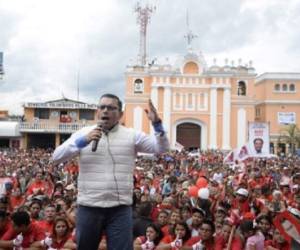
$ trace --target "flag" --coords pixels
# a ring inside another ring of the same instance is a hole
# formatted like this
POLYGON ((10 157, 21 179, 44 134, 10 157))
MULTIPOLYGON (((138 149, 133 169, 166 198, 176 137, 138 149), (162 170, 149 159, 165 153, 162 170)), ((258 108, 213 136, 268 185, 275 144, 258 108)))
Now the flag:
POLYGON ((182 151, 184 148, 184 146, 178 142, 175 142, 175 149, 178 151, 182 151))

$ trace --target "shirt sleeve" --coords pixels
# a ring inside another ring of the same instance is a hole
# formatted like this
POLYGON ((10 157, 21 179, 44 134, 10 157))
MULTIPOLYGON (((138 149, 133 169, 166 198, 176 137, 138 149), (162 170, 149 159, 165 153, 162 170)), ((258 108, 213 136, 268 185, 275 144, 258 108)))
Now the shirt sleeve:
POLYGON ((85 134, 83 130, 78 130, 80 131, 75 132, 71 137, 62 144, 56 148, 52 156, 52 161, 56 164, 66 161, 72 158, 80 153, 81 148, 83 148, 83 136, 85 136, 85 134))
POLYGON ((169 149, 169 142, 166 133, 153 135, 147 135, 143 132, 139 132, 137 131, 135 136, 135 140, 136 152, 147 153, 152 153, 159 154, 167 152, 169 149))

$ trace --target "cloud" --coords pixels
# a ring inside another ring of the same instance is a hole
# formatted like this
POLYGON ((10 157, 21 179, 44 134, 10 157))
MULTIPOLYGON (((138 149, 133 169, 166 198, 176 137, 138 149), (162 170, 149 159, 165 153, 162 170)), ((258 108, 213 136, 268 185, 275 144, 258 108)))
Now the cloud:
MULTIPOLYGON (((41 1, 31 0, 0 0, 0 50, 4 52, 4 65, 5 73, 4 80, 0 82, 0 108, 9 109, 11 113, 22 113, 20 103, 26 101, 46 101, 60 98, 63 94, 69 98, 77 99, 77 83, 79 79, 81 101, 96 102, 102 93, 111 92, 119 95, 124 99, 125 87, 125 69, 132 59, 136 59, 139 47, 139 29, 134 8, 136 0, 112 0, 108 1, 90 0, 83 1, 59 0, 45 0, 41 1)), ((151 21, 148 27, 147 47, 149 61, 156 57, 173 58, 186 52, 186 42, 183 36, 187 33, 186 20, 186 13, 189 12, 189 26, 198 37, 193 42, 194 49, 202 51, 210 65, 215 56, 221 64, 224 58, 234 59, 243 58, 244 62, 253 60, 258 72, 273 71, 300 71, 300 45, 299 18, 300 5, 298 0, 244 0, 240 1, 232 0, 221 1, 217 0, 206 1, 190 0, 148 0, 156 6, 156 10, 151 16, 151 21)))

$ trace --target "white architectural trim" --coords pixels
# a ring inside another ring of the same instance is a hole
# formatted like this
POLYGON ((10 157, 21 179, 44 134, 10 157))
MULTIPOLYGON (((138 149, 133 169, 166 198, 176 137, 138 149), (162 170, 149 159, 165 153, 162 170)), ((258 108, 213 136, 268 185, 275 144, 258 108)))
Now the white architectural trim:
MULTIPOLYGON (((171 116, 171 88, 169 87, 165 87, 164 90, 163 111, 163 124, 166 131, 167 132, 169 133, 170 132, 171 116)), ((169 135, 170 137, 170 134, 169 135)))
POLYGON ((199 125, 201 127, 201 131, 200 136, 202 137, 198 139, 201 139, 201 148, 202 150, 206 150, 207 148, 207 125, 203 122, 197 119, 188 118, 186 119, 182 119, 178 120, 172 124, 172 133, 171 148, 175 148, 175 144, 177 140, 176 136, 176 132, 177 128, 180 124, 187 123, 191 123, 199 125))
POLYGON ((173 110, 174 110, 178 111, 183 109, 183 93, 178 92, 174 92, 173 95, 173 110), (179 103, 177 103, 177 95, 179 95, 179 103))
POLYGON ((158 105, 158 89, 157 87, 152 85, 151 90, 151 99, 153 104, 157 109, 158 105))
POLYGON ((142 131, 143 114, 143 109, 139 106, 138 106, 134 108, 133 113, 133 123, 134 129, 138 131, 142 131))
POLYGON ((210 93, 210 144, 209 148, 212 149, 216 149, 217 147, 217 88, 211 88, 210 93))
POLYGON ((195 93, 186 93, 185 96, 185 110, 190 111, 194 111, 196 106, 196 102, 195 93), (191 108, 189 105, 189 98, 190 94, 192 99, 191 108))
POLYGON ((264 101, 259 102, 255 103, 258 105, 263 104, 276 104, 280 105, 285 104, 300 104, 300 101, 298 100, 266 100, 264 101))
POLYGON ((177 84, 163 83, 153 82, 152 85, 152 87, 169 87, 184 88, 189 88, 202 89, 219 88, 230 88, 232 87, 228 84, 211 84, 213 85, 206 84, 200 83, 202 84, 194 84, 196 83, 189 84, 185 84, 181 83, 177 84))
POLYGON ((237 146, 239 147, 243 146, 246 142, 246 130, 247 126, 246 121, 246 110, 244 108, 240 108, 237 113, 237 146))
POLYGON ((282 73, 278 72, 274 73, 270 73, 266 72, 256 78, 255 83, 255 84, 259 84, 261 81, 266 80, 300 80, 300 73, 282 73))
POLYGON ((223 133, 222 144, 222 149, 227 150, 231 149, 230 144, 230 124, 231 118, 230 120, 231 112, 231 91, 229 88, 225 88, 224 90, 223 99, 223 128, 222 135, 223 133))
POLYGON ((202 92, 198 94, 197 109, 197 110, 202 111, 207 111, 208 107, 208 93, 206 92, 202 92), (203 106, 201 106, 201 103, 203 103, 203 106))

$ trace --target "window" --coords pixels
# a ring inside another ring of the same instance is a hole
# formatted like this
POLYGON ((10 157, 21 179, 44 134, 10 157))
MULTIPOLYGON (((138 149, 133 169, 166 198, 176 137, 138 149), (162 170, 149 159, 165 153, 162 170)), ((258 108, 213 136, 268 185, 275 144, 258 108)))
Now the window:
POLYGON ((49 119, 49 115, 50 115, 49 109, 35 109, 34 112, 34 116, 35 118, 44 119, 49 119))
POLYGON ((260 117, 260 108, 256 108, 255 113, 256 111, 256 117, 260 117))
POLYGON ((238 93, 236 93, 240 96, 245 96, 246 94, 246 83, 243 81, 239 81, 238 84, 238 93))
POLYGON ((288 89, 287 84, 283 84, 282 89, 282 91, 287 91, 288 89))
POLYGON ((295 85, 294 84, 290 84, 289 87, 289 91, 294 92, 295 90, 295 85))
POLYGON ((275 84, 274 90, 276 91, 280 91, 280 84, 275 84))
POLYGON ((143 93, 144 91, 144 85, 142 80, 140 79, 136 79, 134 82, 134 93, 143 93))
POLYGON ((94 111, 92 110, 79 110, 79 119, 82 120, 94 120, 94 111))

